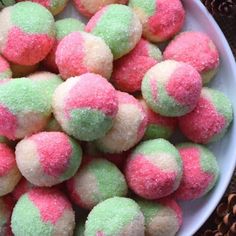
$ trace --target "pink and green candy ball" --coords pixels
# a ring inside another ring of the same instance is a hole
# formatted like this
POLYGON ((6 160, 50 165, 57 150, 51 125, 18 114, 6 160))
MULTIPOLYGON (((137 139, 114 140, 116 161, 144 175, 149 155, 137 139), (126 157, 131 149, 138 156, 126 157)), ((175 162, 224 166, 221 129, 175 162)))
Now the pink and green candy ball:
POLYGON ((1 55, 0 58, 0 79, 2 79, 11 78, 12 76, 12 72, 10 66, 10 65, 1 55))
POLYGON ((201 77, 195 68, 185 63, 175 61, 171 60, 167 60, 157 64, 147 71, 144 78, 142 82, 142 94, 145 101, 150 108, 155 112, 160 114, 160 115, 172 117, 182 116, 190 112, 194 109, 197 104, 201 92, 202 86, 202 82, 201 77))
POLYGON ((103 8, 96 13, 89 21, 85 28, 85 31, 91 33, 104 39, 104 40, 111 50, 115 59, 119 58, 130 52, 135 46, 141 38, 142 30, 142 26, 136 14, 127 6, 119 4, 112 4, 103 8))
POLYGON ((183 166, 183 177, 181 181, 180 186, 174 194, 175 198, 179 200, 192 200, 197 199, 203 196, 209 192, 215 185, 219 175, 219 168, 215 157, 213 153, 205 147, 201 145, 190 143, 183 143, 176 146, 180 154, 182 160, 183 166))
POLYGON ((140 143, 131 153, 127 161, 125 169, 125 174, 128 185, 138 196, 148 199, 157 199, 162 198, 169 195, 175 191, 179 187, 182 176, 182 162, 179 154, 177 149, 173 145, 167 141, 163 139, 155 139, 140 143))
POLYGON ((3 9, 0 13, 0 53, 9 61, 21 65, 33 65, 44 59, 50 51, 52 47, 54 42, 55 32, 55 26, 54 19, 50 12, 45 8, 38 4, 26 1, 28 2, 21 2, 9 7, 3 9))
POLYGON ((67 182, 68 192, 73 202, 83 208, 92 209, 96 205, 101 202, 109 198, 117 196, 126 196, 128 189, 124 175, 121 172, 114 164, 104 159, 98 158, 94 158, 80 168, 76 175, 71 179, 67 182))
POLYGON ((85 230, 84 235, 115 236, 123 235, 128 236, 133 236, 135 235, 140 236, 144 236, 144 217, 137 203, 133 200, 128 198, 118 197, 113 197, 102 202, 95 206, 89 214, 85 226, 85 230))
POLYGON ((71 205, 67 198, 61 193, 55 189, 40 188, 36 188, 25 194, 19 199, 14 208, 11 220, 11 224, 12 230, 15 236, 30 235, 38 236, 45 235, 43 236, 62 235, 68 235, 72 236, 75 225, 75 215, 71 205))
POLYGON ((42 132, 26 138, 19 142, 16 147, 16 158, 17 164, 22 174, 28 181, 37 186, 52 186, 60 183, 74 176, 78 169, 80 165, 82 156, 82 151, 78 143, 74 140, 65 134, 61 132, 42 132))

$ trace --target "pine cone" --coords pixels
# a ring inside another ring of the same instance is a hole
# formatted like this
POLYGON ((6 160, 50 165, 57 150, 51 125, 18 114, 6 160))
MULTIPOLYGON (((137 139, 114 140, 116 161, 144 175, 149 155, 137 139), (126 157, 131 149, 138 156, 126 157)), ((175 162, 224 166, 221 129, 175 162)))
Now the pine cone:
POLYGON ((211 13, 216 16, 234 17, 236 17, 236 0, 202 0, 202 1, 205 5, 209 11, 211 13))

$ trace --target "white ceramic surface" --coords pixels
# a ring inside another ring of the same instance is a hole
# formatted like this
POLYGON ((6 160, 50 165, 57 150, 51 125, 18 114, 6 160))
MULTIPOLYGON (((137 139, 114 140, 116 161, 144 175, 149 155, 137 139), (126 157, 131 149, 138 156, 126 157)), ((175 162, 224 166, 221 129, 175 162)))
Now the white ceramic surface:
MULTIPOLYGON (((188 202, 180 203, 183 208, 184 216, 184 222, 182 227, 177 236, 192 236, 201 226, 205 222, 212 212, 221 198, 227 187, 232 175, 236 162, 236 126, 234 121, 229 131, 222 141, 216 143, 209 146, 216 156, 220 167, 221 176, 215 188, 206 196, 198 200, 188 202)), ((182 0, 187 13, 186 21, 183 31, 189 30, 193 31, 196 30, 205 32, 212 38, 220 52, 221 62, 220 69, 215 79, 209 86, 216 88, 224 92, 230 99, 233 105, 233 108, 236 115, 236 64, 227 42, 222 32, 212 17, 201 3, 200 0, 182 0)), ((59 18, 74 17, 81 19, 86 22, 85 18, 81 17, 71 4, 68 6, 64 12, 57 17, 59 18)))

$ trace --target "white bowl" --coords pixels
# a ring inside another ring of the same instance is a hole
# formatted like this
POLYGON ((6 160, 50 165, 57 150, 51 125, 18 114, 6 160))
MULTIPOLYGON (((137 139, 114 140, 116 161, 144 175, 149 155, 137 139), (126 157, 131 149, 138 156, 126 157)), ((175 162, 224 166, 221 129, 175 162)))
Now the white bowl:
MULTIPOLYGON (((220 168, 221 175, 217 184, 213 190, 206 196, 198 200, 180 203, 183 209, 184 217, 184 222, 177 236, 191 236, 203 225, 215 208, 223 195, 230 181, 236 164, 236 126, 234 121, 227 134, 221 141, 208 146, 214 153, 216 155, 220 168)), ((207 33, 215 43, 220 53, 221 61, 220 69, 216 77, 209 86, 220 90, 226 94, 232 102, 234 111, 234 120, 236 113, 236 66, 234 58, 227 42, 222 32, 216 23, 213 18, 199 0, 182 0, 187 13, 186 22, 183 31, 189 30, 194 31, 201 31, 207 33)), ((68 5, 67 9, 57 18, 75 17, 86 22, 85 18, 79 15, 72 5, 68 5)))

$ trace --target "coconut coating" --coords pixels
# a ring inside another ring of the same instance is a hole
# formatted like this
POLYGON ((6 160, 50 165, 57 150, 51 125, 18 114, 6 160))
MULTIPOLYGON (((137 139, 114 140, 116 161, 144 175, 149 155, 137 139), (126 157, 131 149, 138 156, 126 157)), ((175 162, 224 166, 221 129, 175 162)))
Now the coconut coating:
POLYGON ((53 47, 50 52, 44 60, 43 63, 44 67, 45 66, 51 71, 55 73, 59 73, 58 66, 57 68, 56 61, 56 52, 58 45, 63 38, 73 32, 78 31, 83 31, 85 26, 82 22, 76 19, 72 18, 64 18, 66 19, 59 20, 55 22, 56 34, 56 39, 54 43, 53 47))
POLYGON ((175 193, 175 198, 182 200, 193 200, 201 197, 208 193, 215 185, 219 175, 219 168, 215 157, 213 153, 205 147, 201 145, 190 143, 185 143, 177 145, 177 147, 179 152, 182 160, 183 166, 183 177, 181 181, 180 185, 178 189, 175 193))
POLYGON ((200 96, 202 85, 201 77, 197 71, 191 66, 185 63, 175 61, 171 60, 167 60, 160 63, 154 66, 146 73, 144 78, 142 82, 142 94, 144 99, 150 108, 155 112, 159 113, 160 115, 174 117, 178 116, 182 116, 190 112, 194 109, 197 104, 198 100, 200 96))
POLYGON ((13 190, 17 184, 20 180, 21 179, 21 175, 19 171, 16 163, 14 151, 9 148, 6 144, 0 143, 0 196, 3 196, 13 191, 13 190))
POLYGON ((8 138, 13 140, 23 138, 28 135, 35 133, 43 129, 46 125, 49 118, 51 114, 51 102, 46 95, 40 88, 37 83, 29 79, 25 78, 19 78, 21 79, 3 80, 0 84, 0 135, 6 136, 8 138))
POLYGON ((100 203, 92 209, 88 216, 85 226, 85 236, 94 235, 119 236, 117 235, 134 236, 144 236, 144 218, 142 213, 137 203, 129 198, 115 197, 106 200, 100 203))
POLYGON ((140 99, 141 104, 142 104, 147 115, 148 123, 146 131, 144 137, 145 140, 161 138, 168 139, 171 137, 175 130, 177 126, 177 119, 172 117, 166 117, 162 116, 159 114, 154 112, 149 108, 144 100, 145 99, 140 99))
POLYGON ((20 65, 33 65, 44 59, 52 48, 54 42, 55 30, 55 26, 54 19, 50 12, 45 8, 38 4, 26 1, 18 3, 13 6, 5 8, 0 12, 0 52, 7 60, 20 65))
POLYGON ((12 216, 11 223, 12 230, 15 236, 29 235, 40 236, 44 235, 45 236, 59 235, 64 236, 72 236, 75 225, 75 216, 72 207, 70 203, 64 195, 55 189, 40 188, 36 188, 25 194, 19 199, 14 208, 12 216))
POLYGON ((154 45, 143 39, 141 39, 134 49, 130 53, 119 59, 114 62, 114 67, 112 75, 112 82, 115 86, 117 88, 122 91, 131 93, 141 90, 141 83, 146 72, 153 66, 162 60, 162 56, 161 52, 158 47, 154 45))
POLYGON ((0 10, 4 8, 5 7, 7 7, 15 4, 15 0, 4 0, 0 1, 0 10))
POLYGON ((232 106, 230 101, 222 92, 212 89, 204 87, 202 90, 200 98, 196 107, 193 111, 185 116, 179 118, 179 127, 182 133, 190 140, 196 143, 206 144, 220 140, 226 133, 233 119, 233 113, 232 106))
POLYGON ((78 204, 82 208, 92 209, 96 205, 101 202, 109 198, 117 196, 121 197, 127 195, 127 185, 124 177, 120 170, 112 163, 104 159, 96 158, 97 159, 92 159, 81 168, 79 170, 75 176, 70 180, 69 180, 67 185, 69 194, 74 203, 78 204))
POLYGON ((118 110, 118 102, 116 90, 112 86, 106 79, 98 75, 89 73, 80 76, 71 78, 59 85, 54 94, 53 99, 53 108, 55 117, 63 129, 69 134, 80 140, 87 141, 92 141, 104 136, 108 132, 111 127, 118 110))
POLYGON ((16 147, 16 158, 17 164, 23 176, 30 182, 37 186, 52 186, 60 183, 74 176, 80 165, 81 161, 82 151, 78 143, 74 140, 65 134, 61 132, 42 132, 29 137, 28 137, 19 142, 16 147))
POLYGON ((10 65, 12 72, 13 75, 12 76, 13 78, 17 78, 26 77, 31 74, 37 71, 39 67, 39 64, 37 64, 29 66, 20 65, 12 63, 10 65))
POLYGON ((12 76, 12 72, 9 64, 1 55, 0 58, 0 79, 11 78, 12 76))
POLYGON ((73 0, 74 5, 79 12, 83 15, 90 18, 91 17, 97 12, 103 8, 104 7, 111 4, 125 4, 129 1, 127 0, 73 0))
MULTIPOLYGON (((32 2, 40 4, 45 7, 54 15, 56 15, 62 12, 64 9, 68 1, 69 0, 29 0, 32 2)), ((27 0, 17 0, 17 2, 20 2, 25 1, 27 0)))
POLYGON ((177 204, 175 200, 168 198, 167 198, 156 201, 138 200, 137 202, 140 207, 143 214, 145 218, 145 235, 152 236, 175 236, 179 229, 182 224, 182 211, 178 204, 177 204))
POLYGON ((86 26, 85 30, 91 33, 104 39, 104 40, 111 50, 115 60, 123 56, 131 51, 139 41, 141 37, 142 31, 142 26, 136 14, 128 7, 124 5, 118 4, 112 4, 103 8, 99 11, 91 18, 86 26))
POLYGON ((114 120, 112 128, 108 132, 105 136, 97 140, 96 143, 97 147, 103 152, 108 153, 120 153, 128 150, 137 144, 142 138, 145 132, 147 124, 147 118, 144 110, 142 106, 139 101, 132 96, 127 93, 117 91, 118 99, 118 112, 114 120))
POLYGON ((142 24, 143 28, 143 36, 150 41, 155 42, 162 42, 167 40, 171 38, 178 33, 181 29, 184 23, 185 17, 185 11, 182 4, 180 0, 144 0, 146 1, 138 0, 130 0, 129 5, 134 11, 138 16, 142 24))
POLYGON ((219 54, 217 49, 215 45, 211 39, 205 34, 201 32, 184 32, 175 37, 166 48, 164 52, 164 59, 166 60, 168 59, 180 61, 187 63, 191 65, 201 74, 203 83, 205 84, 209 82, 213 78, 217 71, 219 64, 219 54))
POLYGON ((149 199, 158 199, 169 195, 175 191, 179 186, 182 176, 182 162, 179 154, 177 149, 173 145, 167 141, 163 139, 155 139, 153 140, 145 141, 138 145, 131 153, 127 161, 125 169, 125 173, 127 182, 129 187, 138 195, 144 198, 149 199))

